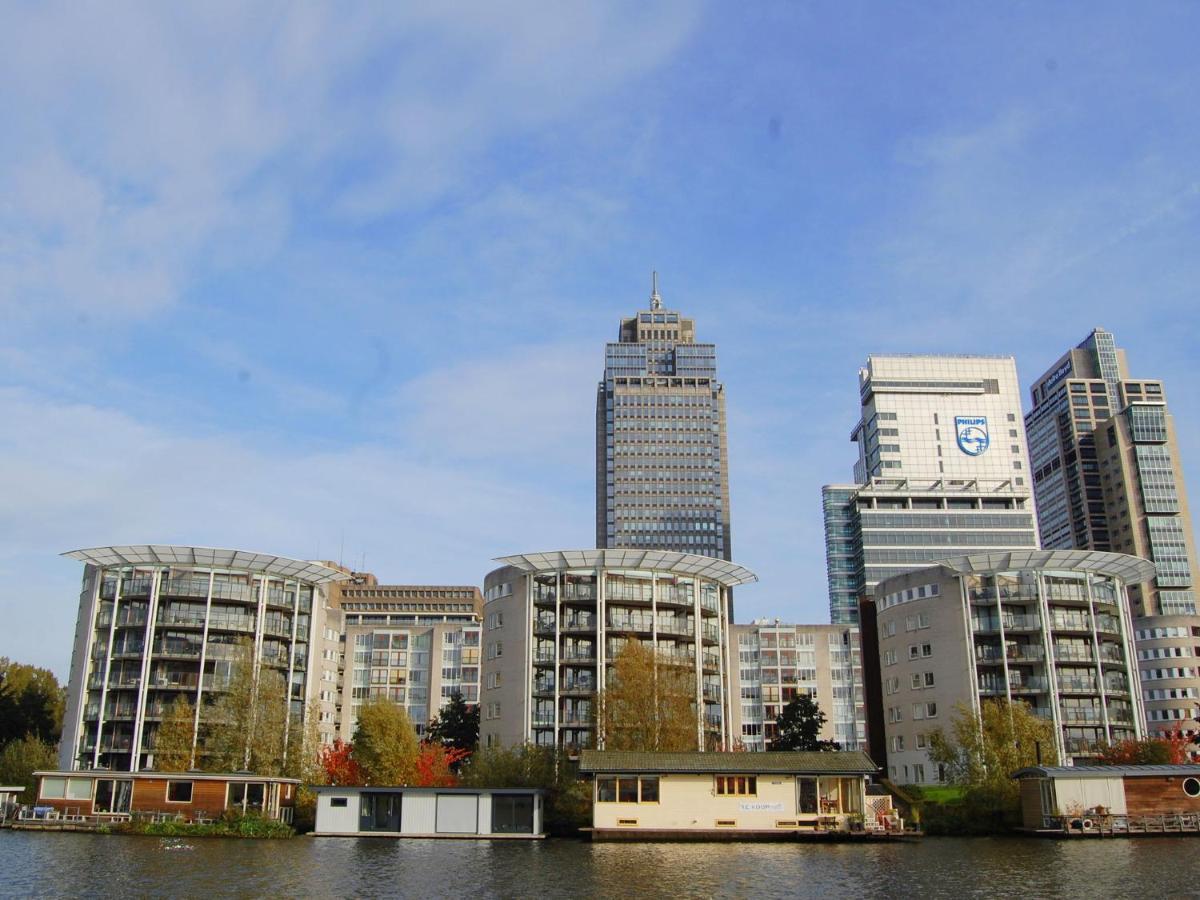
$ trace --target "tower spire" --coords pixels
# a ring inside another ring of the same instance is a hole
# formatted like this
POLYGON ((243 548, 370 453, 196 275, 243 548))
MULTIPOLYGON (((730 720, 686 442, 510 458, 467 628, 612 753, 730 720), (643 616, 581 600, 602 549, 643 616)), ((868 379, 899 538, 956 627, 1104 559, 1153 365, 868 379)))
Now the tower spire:
POLYGON ((657 284, 657 271, 652 271, 652 291, 650 296, 651 310, 658 310, 662 308, 662 299, 658 291, 657 284))

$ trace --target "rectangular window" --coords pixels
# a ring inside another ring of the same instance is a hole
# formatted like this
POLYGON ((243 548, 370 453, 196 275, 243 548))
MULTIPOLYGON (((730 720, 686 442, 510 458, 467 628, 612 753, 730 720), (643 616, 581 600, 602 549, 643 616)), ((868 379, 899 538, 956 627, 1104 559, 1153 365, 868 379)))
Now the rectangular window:
POLYGON ((330 806, 333 808, 344 808, 348 807, 348 798, 342 797, 335 797, 330 799, 330 806))
POLYGON ((720 796, 755 796, 757 792, 757 776, 738 776, 716 776, 716 793, 720 796))
POLYGON ((617 780, 618 784, 617 794, 618 802, 625 803, 638 803, 638 779, 635 777, 622 777, 617 780))
POLYGON ((166 798, 168 802, 190 803, 193 795, 193 782, 189 781, 169 781, 167 785, 167 793, 166 798))
POLYGON ((616 802, 617 798, 617 779, 612 777, 597 777, 597 802, 616 802))
POLYGON ((659 803, 659 779, 656 775, 652 777, 642 777, 640 780, 640 798, 643 803, 651 802, 655 803, 659 803))

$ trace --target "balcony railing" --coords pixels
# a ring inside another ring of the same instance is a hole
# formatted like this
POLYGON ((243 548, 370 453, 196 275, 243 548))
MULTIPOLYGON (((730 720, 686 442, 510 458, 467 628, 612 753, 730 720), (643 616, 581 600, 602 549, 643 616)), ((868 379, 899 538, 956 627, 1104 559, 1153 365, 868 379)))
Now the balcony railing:
POLYGON ((594 680, 580 679, 573 680, 569 679, 563 682, 561 688, 561 692, 574 693, 590 693, 596 691, 596 684, 594 680))
POLYGON ((1094 680, 1081 678, 1060 678, 1056 681, 1060 692, 1069 693, 1085 693, 1092 694, 1099 693, 1098 683, 1094 680))
POLYGON ((1065 706, 1061 709, 1061 720, 1068 724, 1099 724, 1103 722, 1103 711, 1097 708, 1085 708, 1065 706))
POLYGON ((1073 661, 1094 662, 1094 656, 1091 647, 1054 646, 1054 659, 1060 661, 1073 661))
POLYGON ((163 581, 160 585, 160 596, 182 597, 207 599, 209 590, 209 579, 171 579, 163 581))
POLYGON ((564 631, 595 631, 597 624, 597 617, 588 615, 590 616, 568 616, 563 622, 562 627, 564 631))

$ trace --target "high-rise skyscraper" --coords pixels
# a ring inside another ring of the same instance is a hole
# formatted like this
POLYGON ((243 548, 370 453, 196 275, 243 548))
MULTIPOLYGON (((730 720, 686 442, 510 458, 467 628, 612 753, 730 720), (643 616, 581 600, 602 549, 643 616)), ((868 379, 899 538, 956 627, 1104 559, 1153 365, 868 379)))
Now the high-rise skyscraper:
POLYGON ((869 594, 880 581, 948 557, 1005 550, 1035 549, 1038 545, 1015 362, 1011 357, 894 355, 870 357, 859 373, 861 415, 850 437, 859 447, 853 484, 827 485, 823 490, 831 616, 834 624, 855 624, 858 620, 857 598, 869 594))
POLYGON ((1063 355, 1031 388, 1033 408, 1026 417, 1039 521, 1044 547, 1112 550, 1151 559, 1159 571, 1154 582, 1131 591, 1135 614, 1195 614, 1195 546, 1175 431, 1161 381, 1129 377, 1124 350, 1117 349, 1112 334, 1097 328, 1080 344, 1063 355))
POLYGON ((597 390, 596 540, 599 548, 663 549, 731 560, 725 402, 724 386, 716 379, 716 345, 695 342, 695 321, 663 307, 655 279, 648 310, 621 321, 619 340, 606 345, 604 378, 597 390))
POLYGON ((1045 547, 1119 551, 1153 561, 1157 577, 1130 588, 1141 687, 1148 727, 1153 733, 1194 728, 1200 694, 1200 620, 1196 605, 1197 556, 1175 430, 1161 380, 1129 377, 1124 351, 1117 348, 1112 334, 1099 328, 1055 362, 1031 388, 1033 407, 1025 418, 1030 439, 1035 493, 1045 547))

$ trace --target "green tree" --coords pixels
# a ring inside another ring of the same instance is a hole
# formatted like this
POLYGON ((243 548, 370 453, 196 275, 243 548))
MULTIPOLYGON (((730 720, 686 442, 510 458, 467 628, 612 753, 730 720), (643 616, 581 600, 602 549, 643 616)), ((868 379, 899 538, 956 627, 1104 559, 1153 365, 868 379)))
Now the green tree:
POLYGON ((194 734, 195 708, 184 696, 177 696, 167 709, 158 727, 155 738, 154 751, 154 768, 160 771, 171 772, 183 772, 194 766, 194 734))
POLYGON ((661 657, 639 640, 630 640, 619 650, 598 701, 599 730, 604 749, 612 750, 661 751, 698 751, 697 713, 695 705, 696 685, 694 669, 661 657))
POLYGON ((522 744, 517 746, 481 748, 462 767, 460 777, 464 786, 487 787, 520 787, 539 788, 546 791, 543 826, 552 834, 578 834, 579 829, 591 825, 592 792, 590 782, 580 778, 577 764, 560 748, 522 744))
POLYGON ((770 749, 774 751, 818 751, 839 750, 841 745, 834 741, 821 739, 820 734, 827 718, 817 702, 806 692, 797 692, 781 711, 777 719, 778 735, 771 743, 770 749))
POLYGON ((20 801, 24 803, 32 803, 35 798, 36 785, 33 775, 34 771, 58 769, 55 747, 31 734, 9 742, 0 752, 0 784, 12 786, 24 785, 25 789, 20 796, 20 801))
POLYGON ((357 725, 352 739, 353 757, 362 771, 366 785, 407 785, 414 777, 419 750, 417 735, 404 708, 382 698, 365 702, 359 709, 357 725))
POLYGON ((245 638, 236 645, 228 686, 205 712, 203 754, 205 767, 211 771, 233 771, 246 770, 265 775, 282 775, 285 756, 289 705, 285 677, 276 669, 261 663, 255 666, 253 641, 245 638))
POLYGON ((320 710, 317 701, 310 701, 303 717, 293 714, 289 723, 286 761, 283 768, 286 776, 300 779, 305 784, 326 784, 325 770, 321 763, 321 743, 319 729, 319 720, 320 710))
POLYGON ((451 694, 448 702, 430 724, 427 733, 427 739, 441 744, 445 746, 467 751, 474 751, 478 744, 480 717, 478 705, 468 705, 460 692, 456 691, 451 694))
POLYGON ((31 733, 46 743, 55 744, 61 735, 62 723, 65 706, 65 691, 50 670, 16 662, 0 656, 0 746, 31 733))
POLYGON ((945 766, 950 781, 965 788, 965 800, 970 804, 1005 815, 1012 815, 1019 805, 1019 786, 1011 776, 1017 769, 1039 764, 1055 765, 1057 761, 1053 724, 1035 714, 1026 703, 996 699, 983 701, 980 714, 961 704, 957 706, 948 734, 939 729, 931 734, 929 757, 933 763, 945 766))

